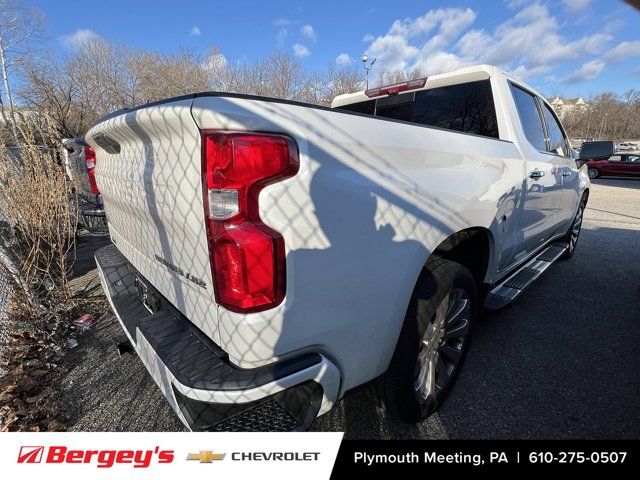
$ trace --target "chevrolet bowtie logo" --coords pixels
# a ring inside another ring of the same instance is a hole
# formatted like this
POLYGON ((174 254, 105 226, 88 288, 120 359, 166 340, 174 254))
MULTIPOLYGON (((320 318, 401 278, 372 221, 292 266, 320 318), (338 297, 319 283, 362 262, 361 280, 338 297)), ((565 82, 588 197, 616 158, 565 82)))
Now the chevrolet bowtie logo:
POLYGON ((211 463, 214 461, 223 460, 226 454, 216 453, 211 452, 213 451, 201 451, 198 453, 189 453, 186 460, 196 460, 202 463, 211 463))

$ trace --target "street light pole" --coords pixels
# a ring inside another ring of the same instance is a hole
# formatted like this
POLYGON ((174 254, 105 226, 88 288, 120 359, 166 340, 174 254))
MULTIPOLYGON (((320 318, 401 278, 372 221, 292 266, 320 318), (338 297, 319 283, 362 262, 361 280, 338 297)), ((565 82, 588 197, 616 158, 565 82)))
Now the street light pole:
POLYGON ((365 68, 366 74, 366 90, 370 89, 369 88, 368 82, 369 72, 373 67, 377 59, 378 58, 374 58, 372 62, 370 63, 369 67, 367 67, 368 57, 367 55, 363 55, 362 59, 364 70, 365 68))

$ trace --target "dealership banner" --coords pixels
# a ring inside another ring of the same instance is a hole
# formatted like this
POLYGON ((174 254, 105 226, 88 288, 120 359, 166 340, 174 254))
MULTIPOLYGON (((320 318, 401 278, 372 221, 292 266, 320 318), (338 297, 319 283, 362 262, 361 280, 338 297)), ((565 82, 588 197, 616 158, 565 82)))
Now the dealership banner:
POLYGON ((0 433, 0 469, 3 478, 62 478, 66 480, 81 479, 159 479, 240 478, 281 479, 285 478, 326 479, 330 477, 343 433, 98 433, 80 432, 76 433, 0 433))
POLYGON ((390 479, 397 475, 457 472, 492 472, 556 470, 616 472, 640 467, 639 441, 521 440, 510 441, 448 440, 385 440, 381 441, 343 440, 342 433, 117 433, 79 433, 0 433, 0 470, 4 478, 21 479, 39 478, 92 479, 164 479, 195 480, 201 478, 248 478, 251 474, 261 479, 319 479, 389 475, 390 479))
POLYGON ((640 467, 640 442, 635 440, 423 440, 344 440, 341 444, 331 478, 343 478, 347 473, 354 478, 361 478, 365 475, 386 478, 425 473, 433 474, 442 473, 446 475, 453 472, 488 473, 557 471, 586 472, 590 474, 596 471, 612 473, 636 470, 640 467))

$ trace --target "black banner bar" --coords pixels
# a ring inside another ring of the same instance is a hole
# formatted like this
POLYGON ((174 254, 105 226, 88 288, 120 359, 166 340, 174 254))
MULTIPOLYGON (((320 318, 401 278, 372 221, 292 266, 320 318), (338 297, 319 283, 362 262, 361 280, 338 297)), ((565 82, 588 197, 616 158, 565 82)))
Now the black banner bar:
POLYGON ((640 441, 630 440, 594 441, 574 440, 517 440, 511 441, 495 440, 398 440, 376 441, 345 440, 341 444, 331 478, 341 478, 353 474, 383 474, 394 475, 414 472, 427 473, 442 471, 478 472, 559 470, 574 471, 619 471, 640 466, 640 441))

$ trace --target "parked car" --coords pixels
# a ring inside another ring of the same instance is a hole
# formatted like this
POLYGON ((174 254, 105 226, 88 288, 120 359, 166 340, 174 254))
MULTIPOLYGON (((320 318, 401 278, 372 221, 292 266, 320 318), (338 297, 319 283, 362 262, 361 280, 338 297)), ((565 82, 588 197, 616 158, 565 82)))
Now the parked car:
POLYGON ((640 153, 633 154, 631 153, 617 153, 605 159, 593 160, 587 161, 589 178, 593 179, 603 177, 640 177, 640 153))
POLYGON ((104 230, 106 226, 106 218, 102 196, 95 180, 96 157, 94 148, 86 143, 82 138, 62 139, 62 145, 66 155, 65 164, 67 168, 67 174, 70 178, 74 186, 76 195, 78 196, 80 209, 82 214, 82 223, 90 230, 104 230))
POLYGON ((616 152, 621 151, 634 151, 638 149, 638 147, 636 144, 629 142, 624 142, 619 144, 616 148, 616 152))
MULTIPOLYGON (((369 382, 392 417, 407 422, 419 422, 440 407, 460 371, 481 309, 501 309, 513 301, 556 260, 574 255, 590 185, 586 169, 574 157, 563 128, 549 103, 535 90, 496 67, 480 66, 337 97, 329 108, 276 99, 229 93, 194 94, 114 113, 98 121, 85 137, 97 155, 96 175, 104 196, 112 244, 95 253, 105 292, 126 336, 118 346, 135 350, 182 421, 192 430, 291 430, 307 428, 317 416, 326 412, 349 390, 369 382)), ((613 154, 613 143, 598 146, 601 155, 613 154)), ((588 143, 581 150, 595 156, 588 143)))

